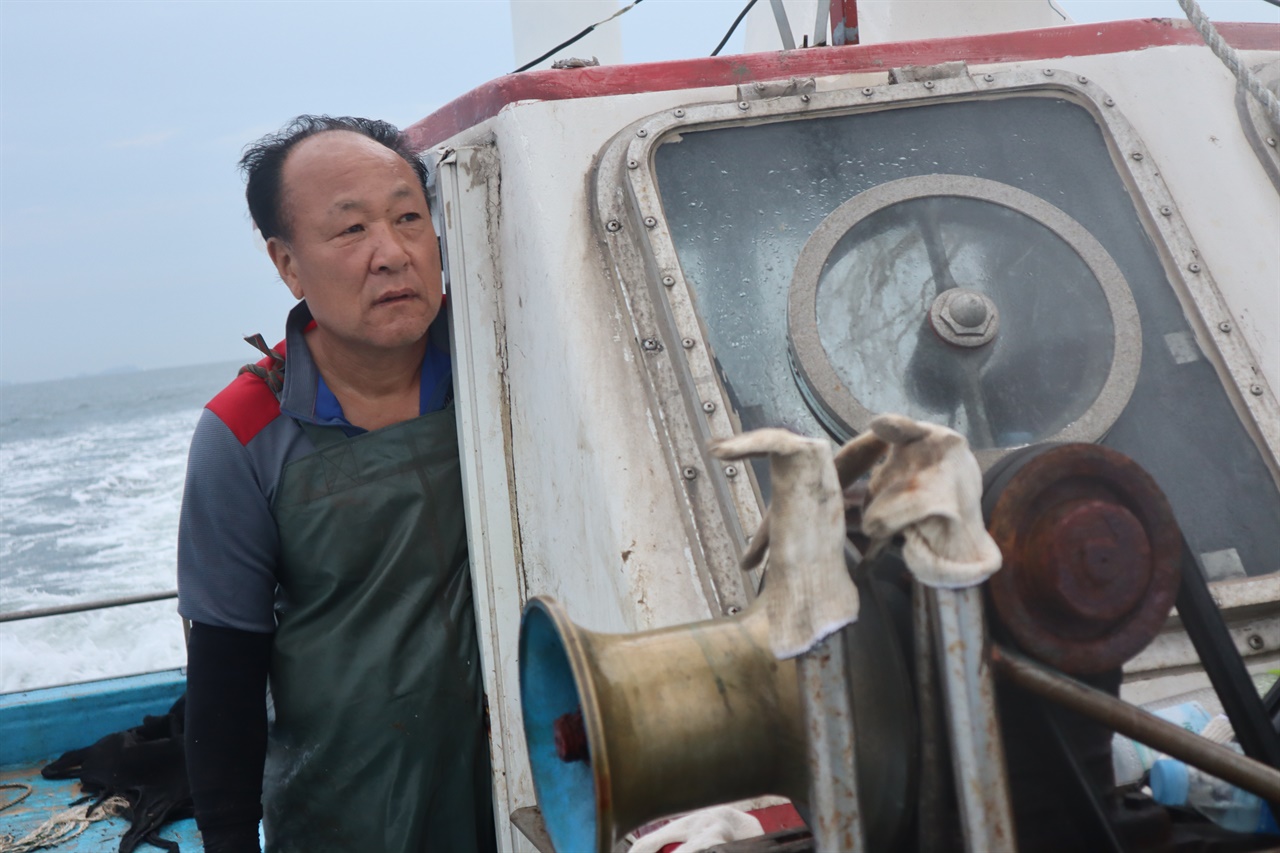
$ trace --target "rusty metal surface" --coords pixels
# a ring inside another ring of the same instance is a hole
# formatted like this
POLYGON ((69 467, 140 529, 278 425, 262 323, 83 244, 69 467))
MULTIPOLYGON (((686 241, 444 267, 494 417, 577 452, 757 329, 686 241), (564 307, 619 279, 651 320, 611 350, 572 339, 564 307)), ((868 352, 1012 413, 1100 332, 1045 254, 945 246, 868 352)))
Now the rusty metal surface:
POLYGON ((933 627, 945 692, 953 770, 966 849, 970 852, 1016 850, 1016 845, 1002 739, 995 705, 994 688, 986 658, 982 595, 979 587, 955 590, 929 589, 933 627))
POLYGON ((927 588, 918 583, 912 583, 912 594, 916 689, 920 723, 920 758, 921 770, 918 789, 917 850, 921 853, 942 853, 946 848, 945 818, 948 810, 946 736, 943 727, 943 712, 936 653, 930 615, 931 604, 927 588))
POLYGON ((800 695, 800 708, 807 737, 806 752, 809 780, 809 822, 814 838, 814 849, 820 853, 866 850, 858 794, 855 723, 846 675, 847 656, 842 634, 826 637, 796 661, 800 695))
POLYGON ((554 722, 554 742, 556 753, 559 759, 567 763, 587 761, 589 756, 586 733, 581 709, 561 715, 554 722))
POLYGON ((1068 444, 1021 456, 1010 462, 1017 469, 997 493, 988 528, 1004 554, 1004 566, 988 586, 997 615, 1025 651, 1060 670, 1081 675, 1115 669, 1146 646, 1163 627, 1178 591, 1180 542, 1176 520, 1162 492, 1149 475, 1125 455, 1098 445, 1068 444))
POLYGON ((1115 731, 1201 769, 1210 774, 1271 801, 1280 800, 1280 771, 1253 760, 1157 717, 1152 714, 1053 671, 1009 649, 994 645, 989 653, 992 667, 1004 677, 1023 688, 1072 710, 1103 723, 1115 731))

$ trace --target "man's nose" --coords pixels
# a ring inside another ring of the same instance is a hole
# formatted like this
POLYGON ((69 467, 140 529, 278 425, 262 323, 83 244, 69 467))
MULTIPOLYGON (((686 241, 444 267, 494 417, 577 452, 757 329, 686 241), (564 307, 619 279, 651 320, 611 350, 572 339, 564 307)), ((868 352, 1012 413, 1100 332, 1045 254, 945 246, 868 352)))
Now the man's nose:
POLYGON ((370 265, 374 271, 388 273, 400 272, 409 264, 410 256, 405 247, 403 237, 391 225, 381 225, 374 228, 375 245, 370 265))

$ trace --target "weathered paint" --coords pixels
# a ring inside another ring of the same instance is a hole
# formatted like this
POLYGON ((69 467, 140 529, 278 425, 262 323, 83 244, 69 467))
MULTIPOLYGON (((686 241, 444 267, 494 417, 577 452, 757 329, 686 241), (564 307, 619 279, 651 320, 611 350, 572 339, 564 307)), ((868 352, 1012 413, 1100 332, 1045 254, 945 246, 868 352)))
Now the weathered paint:
MULTIPOLYGON (((168 671, 0 695, 0 784, 30 785, 32 791, 20 803, 5 809, 0 823, 5 833, 21 838, 84 795, 77 780, 44 780, 39 768, 67 751, 91 745, 105 735, 140 725, 146 715, 163 715, 186 690, 185 671, 168 671)), ((82 834, 57 847, 70 852, 116 849, 128 821, 115 817, 92 823, 82 834)), ((161 837, 178 841, 184 851, 202 850, 194 820, 188 819, 166 825, 160 832, 161 837)), ((22 794, 21 788, 6 788, 0 792, 0 804, 10 802, 22 794)))
POLYGON ((0 695, 0 766, 51 758, 69 750, 89 745, 105 735, 140 725, 144 716, 164 714, 185 691, 186 681, 183 669, 0 695))
MULTIPOLYGON (((508 105, 531 101, 563 100, 688 89, 791 77, 827 76, 879 70, 906 65, 928 65, 961 60, 972 65, 1132 52, 1158 46, 1202 44, 1199 34, 1183 20, 1145 19, 1098 24, 1077 25, 973 37, 927 39, 910 42, 789 51, 653 63, 532 72, 498 78, 452 101, 406 130, 419 149, 430 148, 500 113, 508 105)), ((1280 28, 1274 25, 1221 23, 1216 26, 1224 38, 1238 50, 1274 50, 1280 28)))
POLYGON ((526 849, 527 841, 509 825, 509 814, 535 802, 521 725, 516 654, 520 611, 531 594, 549 594, 563 600, 572 618, 595 630, 627 631, 704 619, 711 615, 684 536, 671 534, 684 529, 642 381, 627 320, 588 228, 572 227, 588 222, 582 179, 595 153, 614 131, 608 117, 592 118, 581 104, 529 104, 498 116, 478 146, 461 146, 439 167, 439 185, 453 225, 446 233, 456 361, 459 373, 458 410, 478 622, 493 728, 495 813, 502 849, 526 849))
MULTIPOLYGON (((85 796, 77 780, 44 780, 38 771, 45 761, 0 766, 0 785, 29 785, 32 791, 20 802, 0 812, 0 835, 11 835, 20 840, 54 816, 67 810, 71 803, 85 796)), ((121 837, 130 822, 120 815, 93 821, 81 834, 53 846, 58 853, 99 853, 118 850, 121 837)), ((203 848, 194 818, 167 823, 158 833, 161 838, 177 842, 183 853, 199 853, 203 848)), ((6 788, 0 791, 0 805, 10 802, 22 794, 22 789, 6 788)), ((138 849, 143 850, 157 849, 143 843, 138 849)))

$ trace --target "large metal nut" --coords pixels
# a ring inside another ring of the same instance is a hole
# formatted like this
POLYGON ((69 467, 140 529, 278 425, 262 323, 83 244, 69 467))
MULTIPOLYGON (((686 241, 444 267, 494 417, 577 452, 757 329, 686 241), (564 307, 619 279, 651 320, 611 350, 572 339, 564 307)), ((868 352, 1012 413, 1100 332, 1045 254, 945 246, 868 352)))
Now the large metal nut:
POLYGON ((988 307, 987 301, 980 295, 967 290, 948 291, 955 294, 941 307, 941 316, 955 334, 980 336, 984 334, 994 321, 995 312, 988 307))
POLYGON ((954 288, 941 292, 930 307, 930 321, 935 331, 946 341, 964 347, 980 346, 990 341, 998 331, 999 313, 997 307, 989 297, 977 291, 964 288, 954 288))

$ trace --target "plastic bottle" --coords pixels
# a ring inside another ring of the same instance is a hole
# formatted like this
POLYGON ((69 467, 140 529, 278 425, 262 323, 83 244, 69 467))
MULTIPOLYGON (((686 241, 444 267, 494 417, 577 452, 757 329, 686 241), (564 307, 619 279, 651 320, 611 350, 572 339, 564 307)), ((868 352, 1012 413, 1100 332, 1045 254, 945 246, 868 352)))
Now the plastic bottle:
MULTIPOLYGON (((1112 748, 1113 763, 1116 785, 1124 785, 1139 781, 1155 762, 1165 757, 1161 752, 1118 734, 1113 737, 1112 748)), ((1212 718, 1202 704, 1193 700, 1152 712, 1157 716, 1198 735, 1212 718)))
POLYGON ((1237 832, 1280 834, 1276 823, 1269 810, 1258 797, 1174 759, 1163 758, 1155 762, 1150 769, 1150 785, 1154 799, 1163 805, 1189 806, 1224 828, 1237 832))

